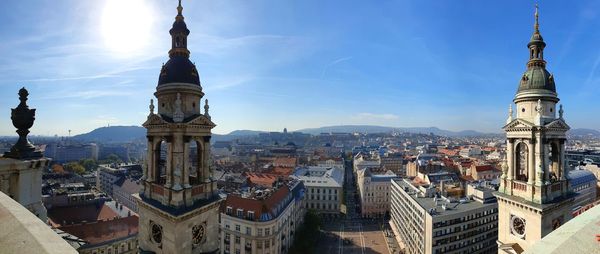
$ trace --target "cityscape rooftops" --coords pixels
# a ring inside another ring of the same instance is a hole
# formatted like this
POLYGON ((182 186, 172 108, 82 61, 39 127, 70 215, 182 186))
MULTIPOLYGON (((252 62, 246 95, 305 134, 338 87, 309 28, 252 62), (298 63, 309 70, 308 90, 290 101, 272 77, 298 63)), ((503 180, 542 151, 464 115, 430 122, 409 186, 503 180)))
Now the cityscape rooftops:
POLYGON ((268 221, 278 217, 281 212, 286 208, 288 204, 294 200, 300 198, 303 194, 304 186, 301 181, 293 180, 287 182, 278 188, 256 189, 240 194, 229 194, 221 206, 221 212, 231 216, 238 217, 246 220, 257 221, 268 221))
POLYGON ((343 187, 344 175, 343 170, 338 167, 331 167, 309 166, 306 167, 300 167, 296 169, 293 176, 302 181, 303 181, 305 186, 337 187, 343 187))
POLYGON ((495 206, 495 203, 484 203, 472 200, 466 197, 460 198, 445 197, 440 195, 438 191, 434 185, 429 185, 417 187, 410 182, 410 180, 405 179, 391 180, 397 184, 407 192, 413 200, 414 200, 426 211, 433 217, 438 216, 447 216, 457 214, 476 209, 488 206, 495 206))

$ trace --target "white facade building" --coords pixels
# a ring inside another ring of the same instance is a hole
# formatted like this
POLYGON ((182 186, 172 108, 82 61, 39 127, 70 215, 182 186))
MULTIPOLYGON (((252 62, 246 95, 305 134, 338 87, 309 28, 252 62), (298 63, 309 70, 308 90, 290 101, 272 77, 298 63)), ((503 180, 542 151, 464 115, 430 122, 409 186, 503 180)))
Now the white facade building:
POLYGON ((394 179, 400 179, 397 175, 390 171, 384 172, 380 174, 374 173, 369 167, 364 169, 360 169, 357 173, 357 182, 361 205, 361 216, 370 218, 383 216, 390 210, 391 198, 390 193, 391 181, 394 179))
POLYGON ((491 190, 482 189, 478 187, 468 188, 467 193, 472 195, 474 200, 439 197, 438 190, 430 185, 415 186, 408 179, 392 180, 392 204, 390 225, 399 243, 406 253, 417 254, 458 253, 495 253, 497 249, 496 241, 498 235, 497 231, 498 207, 491 190))
POLYGON ((240 195, 229 195, 221 208, 220 231, 220 253, 225 254, 235 253, 258 254, 269 254, 286 253, 293 243, 295 232, 303 222, 305 213, 304 202, 305 189, 303 183, 295 180, 278 188, 260 190, 253 193, 240 195))
POLYGON ((318 167, 310 166, 297 168, 292 177, 293 177, 303 182, 306 189, 306 208, 316 211, 318 213, 323 214, 338 215, 341 211, 344 177, 344 173, 343 169, 336 167, 318 167))

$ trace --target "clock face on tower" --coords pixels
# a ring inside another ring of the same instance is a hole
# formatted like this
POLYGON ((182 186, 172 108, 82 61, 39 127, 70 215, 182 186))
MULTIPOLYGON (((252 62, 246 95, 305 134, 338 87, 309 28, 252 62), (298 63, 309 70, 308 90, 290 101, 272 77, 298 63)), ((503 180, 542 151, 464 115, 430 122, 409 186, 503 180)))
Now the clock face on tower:
POLYGON ((197 225, 192 228, 192 232, 193 242, 194 244, 198 244, 201 243, 205 233, 205 229, 203 225, 197 225))
POLYGON ((151 221, 150 223, 151 227, 151 239, 156 243, 160 244, 162 241, 162 227, 159 225, 151 221))
POLYGON ((526 223, 525 219, 522 218, 514 215, 511 215, 510 224, 511 233, 516 236, 522 239, 524 239, 525 235, 525 231, 526 223))

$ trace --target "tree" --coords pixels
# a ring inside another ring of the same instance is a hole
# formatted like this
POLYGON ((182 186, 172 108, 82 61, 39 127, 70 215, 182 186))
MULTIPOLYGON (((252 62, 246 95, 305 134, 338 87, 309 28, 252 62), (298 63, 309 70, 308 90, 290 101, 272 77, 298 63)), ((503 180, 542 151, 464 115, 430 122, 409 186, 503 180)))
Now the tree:
POLYGON ((58 164, 53 164, 51 168, 52 168, 52 172, 54 173, 63 174, 65 173, 64 167, 62 165, 58 164))
POLYGON ((71 162, 67 163, 62 166, 66 169, 65 170, 79 174, 83 174, 86 171, 84 167, 77 162, 71 162))
POLYGON ((118 155, 114 154, 111 154, 107 156, 106 159, 102 160, 101 163, 104 164, 110 164, 115 163, 119 164, 123 162, 123 161, 118 155))
POLYGON ((314 211, 310 210, 305 215, 304 222, 297 231, 295 235, 294 242, 289 251, 290 254, 311 253, 315 253, 315 247, 319 236, 319 232, 321 223, 319 216, 314 211))
POLYGON ((92 171, 96 169, 98 165, 96 161, 92 159, 83 159, 79 161, 79 164, 84 167, 86 171, 92 171))

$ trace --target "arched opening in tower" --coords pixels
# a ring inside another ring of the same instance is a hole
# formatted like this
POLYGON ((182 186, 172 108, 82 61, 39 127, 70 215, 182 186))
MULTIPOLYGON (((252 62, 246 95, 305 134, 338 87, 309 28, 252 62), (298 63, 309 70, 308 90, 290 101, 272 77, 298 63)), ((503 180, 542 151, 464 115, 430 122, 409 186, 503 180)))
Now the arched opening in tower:
POLYGON ((190 184, 194 185, 198 184, 202 182, 202 175, 201 171, 203 167, 203 146, 201 142, 194 139, 190 141, 188 156, 189 174, 188 176, 190 184))
POLYGON ((515 151, 515 157, 516 159, 515 164, 515 168, 516 180, 527 182, 529 177, 528 174, 528 166, 529 150, 527 144, 523 143, 519 143, 516 148, 515 151))
POLYGON ((155 150, 155 166, 156 164, 155 171, 155 182, 158 184, 165 184, 166 182, 166 178, 167 156, 167 149, 168 143, 164 140, 163 140, 157 144, 157 148, 155 150))
POLYGON ((550 175, 549 177, 551 182, 554 182, 558 180, 560 176, 560 156, 559 158, 560 151, 556 142, 551 142, 549 146, 549 151, 548 155, 549 161, 549 169, 550 175))

